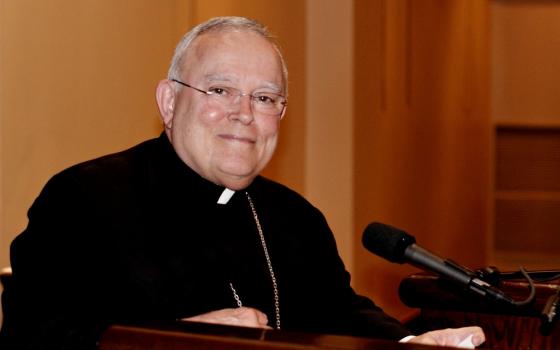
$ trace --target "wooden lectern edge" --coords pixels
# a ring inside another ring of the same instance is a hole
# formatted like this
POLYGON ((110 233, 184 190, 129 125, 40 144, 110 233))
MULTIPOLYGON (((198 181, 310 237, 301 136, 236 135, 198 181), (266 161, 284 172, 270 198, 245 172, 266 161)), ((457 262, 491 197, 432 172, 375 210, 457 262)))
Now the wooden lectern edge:
MULTIPOLYGON (((395 341, 338 335, 294 332, 209 324, 190 322, 177 322, 152 325, 113 325, 101 335, 98 350, 128 350, 132 349, 169 350, 189 349, 206 350, 222 349, 237 350, 257 349, 261 350, 278 349, 315 350, 319 349, 350 350, 382 349, 387 350, 410 350, 431 349, 434 348, 416 344, 399 343, 395 341)), ((453 349, 443 347, 437 349, 453 349)))

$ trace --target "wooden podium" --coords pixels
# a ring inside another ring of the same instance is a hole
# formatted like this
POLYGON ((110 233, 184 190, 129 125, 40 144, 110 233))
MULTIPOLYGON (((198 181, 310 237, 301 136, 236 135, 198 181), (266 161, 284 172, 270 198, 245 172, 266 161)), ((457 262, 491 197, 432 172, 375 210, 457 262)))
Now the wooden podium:
MULTIPOLYGON (((351 350, 381 349, 386 350, 425 350, 434 348, 428 346, 412 344, 403 344, 393 341, 333 335, 292 332, 228 326, 187 322, 174 322, 176 323, 140 325, 114 325, 102 334, 98 348, 100 350, 174 350, 185 349, 208 350, 245 350, 250 349, 267 350, 272 349, 277 350, 286 349, 309 350, 327 349, 340 350, 344 349, 351 350)), ((439 349, 456 349, 454 348, 440 347, 439 349)))
MULTIPOLYGON (((410 307, 421 309, 419 315, 406 324, 413 332, 418 333, 433 329, 478 325, 483 328, 487 339, 483 347, 493 349, 560 349, 560 319, 550 323, 542 322, 542 313, 547 303, 557 294, 560 287, 558 279, 548 283, 535 283, 536 291, 536 299, 530 304, 523 307, 503 305, 489 300, 465 290, 461 290, 436 276, 425 274, 416 274, 408 277, 402 281, 399 290, 400 297, 404 304, 410 307)), ((529 294, 529 284, 523 280, 511 280, 500 283, 499 288, 515 300, 524 300, 529 294)))

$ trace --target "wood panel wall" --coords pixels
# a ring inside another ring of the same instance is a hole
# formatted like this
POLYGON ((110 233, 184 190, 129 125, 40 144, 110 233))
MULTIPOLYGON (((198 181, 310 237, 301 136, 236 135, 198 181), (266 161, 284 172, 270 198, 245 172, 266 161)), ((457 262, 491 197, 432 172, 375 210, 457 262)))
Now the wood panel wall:
MULTIPOLYGON (((379 221, 401 227, 415 236, 421 245, 443 256, 473 267, 484 266, 488 223, 488 194, 490 179, 490 136, 488 70, 488 2, 483 0, 463 1, 360 0, 355 2, 354 163, 355 242, 359 242, 361 232, 368 222, 379 221)), ((404 318, 410 311, 402 306, 396 295, 399 280, 414 269, 391 264, 366 252, 357 243, 354 251, 356 286, 379 302, 388 312, 404 318)))
POLYGON ((560 78, 560 1, 502 0, 493 0, 491 8, 493 21, 491 33, 492 101, 492 117, 494 138, 493 218, 488 257, 492 264, 510 269, 517 269, 520 265, 530 269, 558 269, 560 265, 560 97, 557 86, 560 78))

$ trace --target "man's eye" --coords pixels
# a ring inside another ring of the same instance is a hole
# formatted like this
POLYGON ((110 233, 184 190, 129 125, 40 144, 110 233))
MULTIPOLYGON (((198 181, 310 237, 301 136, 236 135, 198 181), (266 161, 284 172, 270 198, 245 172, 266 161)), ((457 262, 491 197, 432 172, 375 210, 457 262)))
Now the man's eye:
POLYGON ((209 92, 212 94, 220 96, 226 96, 230 94, 230 92, 228 88, 224 87, 212 87, 208 89, 208 93, 209 92))
POLYGON ((256 95, 255 97, 257 101, 258 102, 264 104, 275 104, 276 100, 274 96, 261 94, 260 95, 256 95))

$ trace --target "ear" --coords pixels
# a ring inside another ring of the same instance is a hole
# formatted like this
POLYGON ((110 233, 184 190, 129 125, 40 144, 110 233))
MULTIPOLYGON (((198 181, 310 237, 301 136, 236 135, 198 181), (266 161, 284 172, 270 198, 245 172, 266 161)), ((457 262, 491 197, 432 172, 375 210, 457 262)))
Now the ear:
POLYGON ((165 79, 160 81, 157 87, 156 92, 156 99, 162 121, 164 125, 166 130, 171 128, 174 114, 174 110, 176 93, 173 84, 173 82, 167 79, 165 79))

